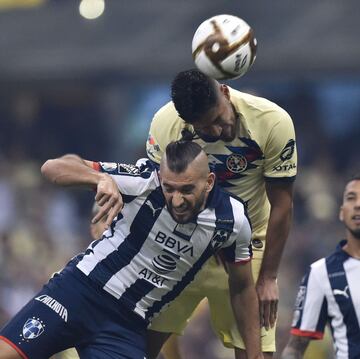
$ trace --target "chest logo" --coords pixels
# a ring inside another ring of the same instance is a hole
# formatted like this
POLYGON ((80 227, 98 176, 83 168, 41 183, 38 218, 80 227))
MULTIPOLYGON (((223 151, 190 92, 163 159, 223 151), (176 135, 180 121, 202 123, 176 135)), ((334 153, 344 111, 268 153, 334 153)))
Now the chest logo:
POLYGON ((349 287, 347 286, 343 289, 345 290, 335 289, 333 291, 334 296, 339 295, 343 296, 347 299, 349 299, 349 293, 348 295, 349 287))
POLYGON ((153 259, 152 264, 156 273, 161 274, 166 274, 175 270, 177 264, 177 260, 179 260, 180 256, 176 255, 173 253, 163 248, 163 252, 159 255, 153 259))
POLYGON ((234 173, 240 173, 246 170, 247 169, 247 165, 248 163, 246 157, 242 156, 244 155, 234 154, 232 154, 228 156, 226 162, 227 169, 234 173))

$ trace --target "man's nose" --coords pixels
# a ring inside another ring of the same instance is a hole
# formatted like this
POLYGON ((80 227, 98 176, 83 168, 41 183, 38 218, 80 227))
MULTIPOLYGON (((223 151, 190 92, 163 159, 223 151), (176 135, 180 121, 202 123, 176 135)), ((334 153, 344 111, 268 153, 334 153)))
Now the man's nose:
POLYGON ((216 137, 220 137, 220 136, 222 132, 222 127, 218 125, 213 125, 215 126, 211 126, 211 136, 216 137))
POLYGON ((178 192, 174 194, 172 199, 172 203, 173 207, 180 207, 184 202, 183 196, 182 196, 180 192, 178 192))
POLYGON ((355 207, 356 209, 360 209, 360 196, 358 196, 355 202, 355 207))

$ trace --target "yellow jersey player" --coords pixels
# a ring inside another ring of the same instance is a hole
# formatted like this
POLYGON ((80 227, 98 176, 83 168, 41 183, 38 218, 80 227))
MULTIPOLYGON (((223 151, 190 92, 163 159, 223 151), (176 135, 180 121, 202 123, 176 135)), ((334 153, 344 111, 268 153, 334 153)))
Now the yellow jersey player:
MULTIPOLYGON (((271 358, 276 349, 275 344, 275 324, 277 315, 278 297, 277 277, 279 264, 291 224, 292 212, 293 183, 296 175, 297 165, 297 158, 294 127, 291 119, 287 112, 269 100, 237 91, 208 77, 197 70, 190 70, 179 73, 174 79, 171 90, 172 100, 158 111, 153 118, 147 142, 147 152, 150 159, 158 164, 168 143, 181 138, 191 138, 200 145, 208 155, 209 164, 217 175, 218 182, 229 191, 242 198, 246 205, 252 223, 253 265, 253 274, 257 282, 257 291, 260 302, 260 313, 263 327, 262 334, 262 349, 265 358, 271 358)), ((207 297, 210 306, 212 325, 225 346, 235 348, 235 359, 246 358, 243 342, 237 330, 231 310, 228 294, 226 273, 213 258, 197 276, 194 282, 157 318, 153 321, 149 335, 149 359, 155 359, 161 347, 172 332, 181 335, 193 311, 203 298, 207 297)))

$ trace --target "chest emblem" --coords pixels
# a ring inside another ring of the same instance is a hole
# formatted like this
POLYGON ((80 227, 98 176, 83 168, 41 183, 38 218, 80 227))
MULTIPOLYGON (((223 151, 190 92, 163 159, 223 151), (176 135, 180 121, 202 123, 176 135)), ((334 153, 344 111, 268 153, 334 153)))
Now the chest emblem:
POLYGON ((237 154, 233 154, 229 155, 226 161, 226 165, 228 169, 229 170, 234 173, 240 173, 246 170, 248 162, 245 156, 237 154))

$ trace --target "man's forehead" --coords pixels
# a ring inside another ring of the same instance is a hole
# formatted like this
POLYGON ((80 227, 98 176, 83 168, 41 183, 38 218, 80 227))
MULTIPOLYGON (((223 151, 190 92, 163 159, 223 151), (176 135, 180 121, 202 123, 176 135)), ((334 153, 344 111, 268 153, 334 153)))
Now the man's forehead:
POLYGON ((176 173, 171 171, 167 168, 160 172, 162 183, 165 184, 173 186, 177 186, 177 187, 190 185, 192 184, 196 184, 199 179, 196 173, 197 172, 190 171, 186 171, 182 173, 176 173))
POLYGON ((345 188, 344 195, 346 195, 350 193, 360 193, 360 180, 352 180, 347 184, 345 188))

